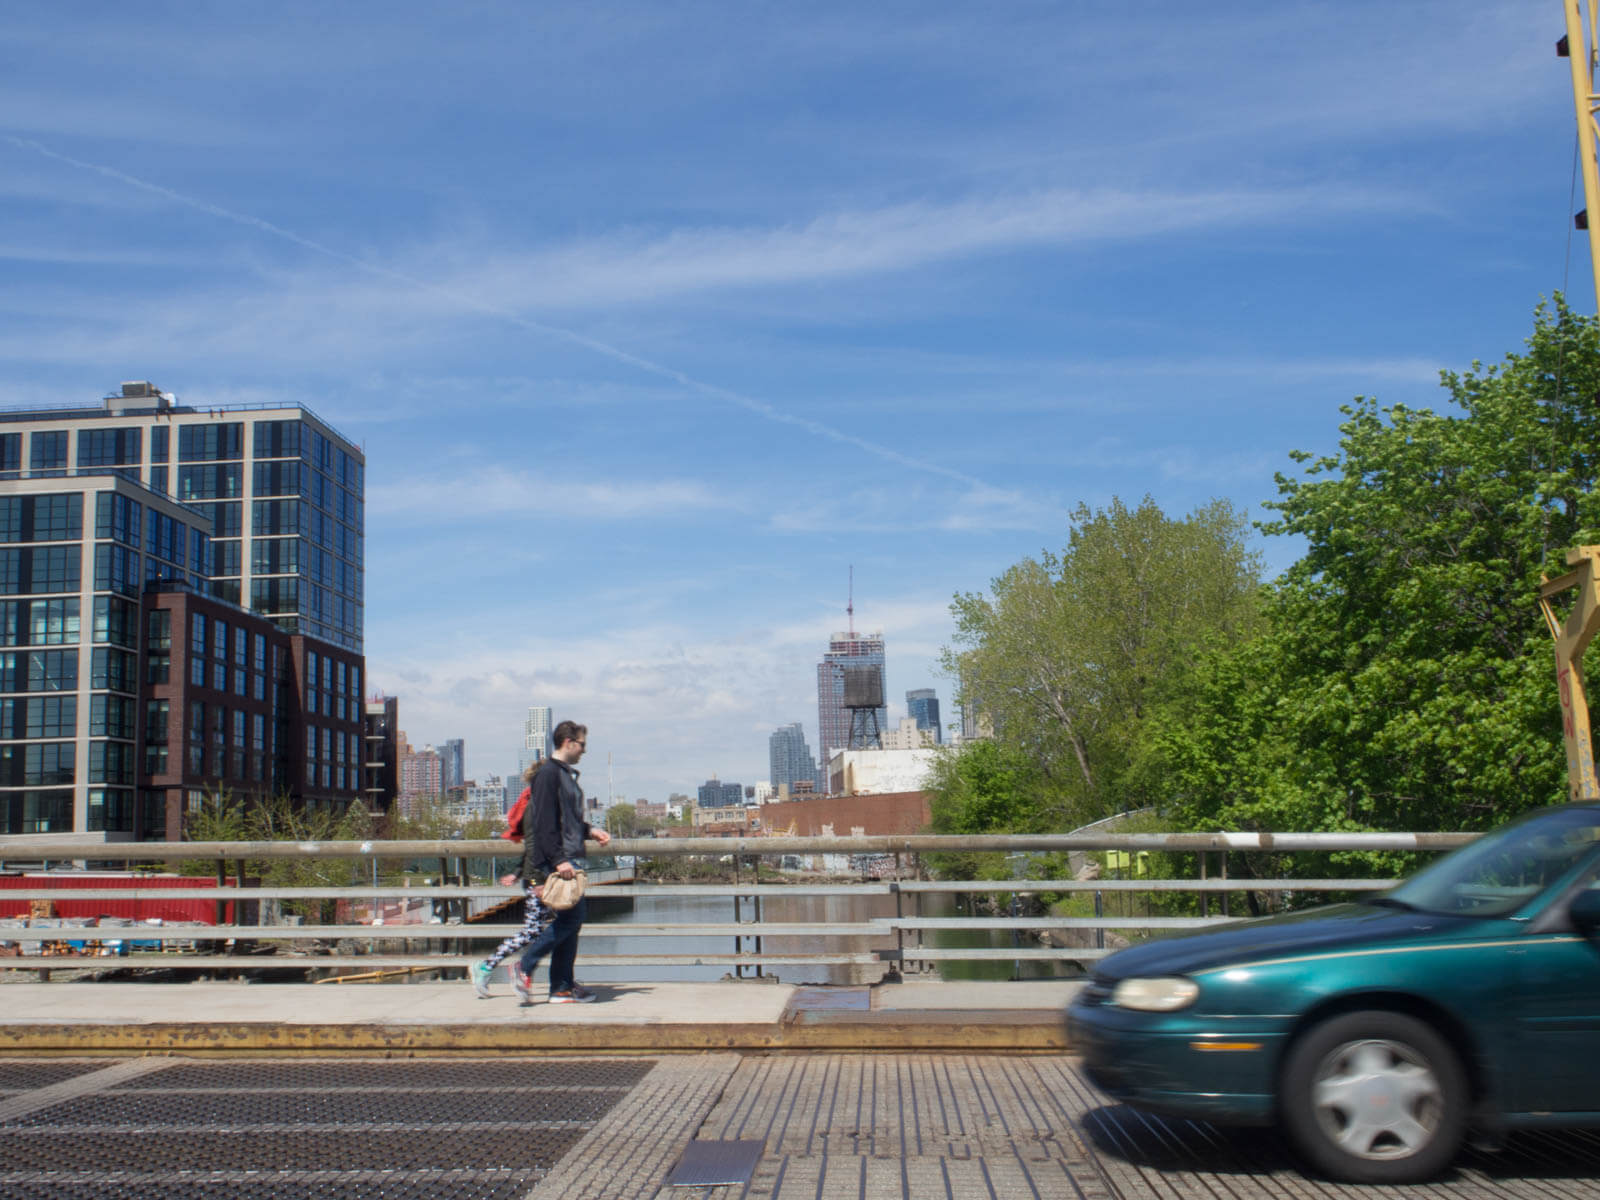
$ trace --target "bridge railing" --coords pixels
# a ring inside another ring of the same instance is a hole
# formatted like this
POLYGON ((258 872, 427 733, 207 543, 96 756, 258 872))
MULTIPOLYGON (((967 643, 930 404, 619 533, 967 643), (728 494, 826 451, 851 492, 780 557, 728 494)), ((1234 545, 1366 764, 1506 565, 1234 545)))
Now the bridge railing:
MULTIPOLYGON (((614 839, 604 853, 656 860, 692 856, 731 860, 735 873, 747 872, 750 882, 652 883, 624 877, 595 887, 594 897, 727 899, 731 920, 591 926, 591 932, 661 941, 661 951, 584 955, 586 964, 624 968, 675 966, 724 967, 738 976, 781 966, 838 966, 916 969, 951 960, 1089 962, 1108 953, 1107 932, 1135 935, 1201 927, 1231 919, 1225 901, 1243 892, 1313 894, 1381 891, 1394 886, 1395 878, 1244 879, 1228 875, 1229 855, 1258 851, 1291 854, 1355 851, 1439 852, 1465 845, 1475 835, 1466 833, 1121 834, 1100 832, 1058 835, 912 836, 614 839), (1193 856, 1194 878, 926 879, 923 855, 998 851, 1009 856, 1103 853, 1193 856), (763 882, 755 864, 780 855, 891 856, 887 877, 850 882, 763 882), (1039 894, 1084 895, 1093 901, 1093 916, 1027 915, 1014 904, 1006 915, 924 915, 924 897, 1039 894), (762 914, 767 900, 870 896, 879 914, 844 922, 771 920, 762 914), (1193 893, 1201 916, 1136 914, 1126 898, 1193 893), (1011 946, 927 944, 953 932, 1009 933, 1017 940, 1011 946), (1069 932, 1085 945, 1022 945, 1022 933, 1069 932), (674 948, 674 940, 728 937, 727 952, 674 948), (1209 911, 1211 898, 1222 900, 1220 916, 1209 911)), ((297 901, 418 902, 463 914, 475 903, 492 909, 523 894, 494 882, 412 887, 363 883, 306 887, 259 886, 139 887, 135 875, 124 885, 52 887, 48 879, 0 892, 0 901, 215 901, 220 920, 214 925, 144 923, 85 929, 60 920, 0 922, 0 946, 13 943, 0 968, 43 972, 74 967, 178 967, 236 971, 267 966, 382 973, 464 967, 521 925, 443 917, 423 923, 221 923, 226 904, 297 901), (66 945, 76 952, 40 953, 66 945)), ((353 859, 364 877, 383 859, 494 859, 507 871, 519 852, 502 840, 317 842, 103 843, 68 837, 28 839, 26 848, 0 850, 13 861, 40 863, 216 864, 219 880, 228 877, 223 865, 272 859, 353 859)))

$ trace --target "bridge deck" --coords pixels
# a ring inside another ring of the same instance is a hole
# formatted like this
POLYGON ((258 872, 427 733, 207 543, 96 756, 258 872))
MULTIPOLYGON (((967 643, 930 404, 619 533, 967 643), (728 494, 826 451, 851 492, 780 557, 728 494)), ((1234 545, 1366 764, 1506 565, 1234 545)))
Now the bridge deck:
MULTIPOLYGON (((1085 1083, 1074 1059, 1060 1054, 695 1054, 658 1056, 424 1057, 0 1057, 0 1196, 44 1200, 129 1196, 261 1199, 286 1196, 598 1200, 810 1200, 819 1198, 1158 1200, 1348 1200, 1398 1191, 1346 1187, 1303 1176, 1271 1131, 1225 1131, 1200 1123, 1160 1121, 1108 1103, 1085 1083), (732 1186, 670 1187, 668 1181, 686 1151, 728 1141, 752 1145, 749 1172, 732 1186)), ((1594 1196, 1600 1139, 1583 1133, 1525 1137, 1498 1153, 1470 1150, 1451 1173, 1435 1183, 1400 1190, 1410 1200, 1553 1200, 1594 1196)))

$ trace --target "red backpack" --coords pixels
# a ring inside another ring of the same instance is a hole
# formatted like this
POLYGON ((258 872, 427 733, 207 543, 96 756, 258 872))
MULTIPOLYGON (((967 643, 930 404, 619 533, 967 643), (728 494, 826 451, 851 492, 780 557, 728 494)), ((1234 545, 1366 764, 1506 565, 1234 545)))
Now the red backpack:
POLYGON ((528 803, 531 797, 531 787, 525 787, 506 815, 507 824, 501 835, 502 838, 515 842, 521 842, 523 838, 523 824, 528 803))

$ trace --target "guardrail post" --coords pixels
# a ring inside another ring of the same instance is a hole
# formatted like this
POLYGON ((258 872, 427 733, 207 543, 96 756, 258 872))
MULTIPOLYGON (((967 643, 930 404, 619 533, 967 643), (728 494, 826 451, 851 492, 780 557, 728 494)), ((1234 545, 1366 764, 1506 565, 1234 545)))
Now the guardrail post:
MULTIPOLYGON (((1220 878, 1224 880, 1228 879, 1228 863, 1227 850, 1219 851, 1220 869, 1220 878)), ((1225 889, 1222 893, 1222 914, 1225 918, 1230 915, 1229 894, 1225 889)))
MULTIPOLYGON (((1200 881, 1206 881, 1208 876, 1208 867, 1209 853, 1201 850, 1198 855, 1199 861, 1199 877, 1200 881)), ((1203 889, 1199 893, 1199 901, 1200 915, 1204 917, 1209 916, 1209 893, 1203 889)))
MULTIPOLYGON (((761 898, 758 892, 748 896, 734 895, 734 918, 736 924, 750 923, 759 928, 761 920, 761 898), (754 912, 752 921, 744 922, 742 915, 742 902, 746 898, 752 903, 754 912)), ((762 953, 762 936, 758 934, 735 934, 735 954, 744 953, 746 940, 754 940, 754 953, 758 956, 762 953)), ((743 963, 735 963, 734 968, 734 978, 747 978, 746 970, 752 970, 754 977, 761 978, 764 970, 758 961, 752 968, 743 963)), ((739 880, 740 853, 733 855, 736 887, 739 880)), ((759 856, 753 856, 753 872, 759 885, 759 856)))

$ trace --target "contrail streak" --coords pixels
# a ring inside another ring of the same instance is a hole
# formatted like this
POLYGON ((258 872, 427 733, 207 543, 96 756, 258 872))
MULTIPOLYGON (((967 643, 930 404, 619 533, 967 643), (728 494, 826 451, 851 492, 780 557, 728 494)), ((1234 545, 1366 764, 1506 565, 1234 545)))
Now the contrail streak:
POLYGON ((14 146, 70 166, 102 176, 199 212, 264 232, 319 255, 347 264, 366 274, 446 299, 456 306, 493 317, 550 338, 565 341, 650 374, 670 380, 688 390, 743 409, 771 421, 793 426, 819 437, 850 446, 906 468, 943 477, 986 492, 1000 491, 978 478, 950 468, 916 459, 893 449, 810 419, 788 413, 769 403, 720 386, 698 380, 681 371, 575 331, 533 320, 513 311, 333 248, 263 219, 202 200, 137 177, 111 167, 78 159, 26 138, 7 133, 0 136, 14 146))

